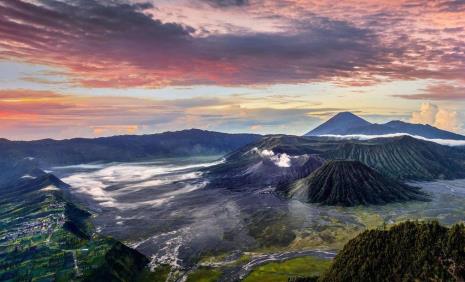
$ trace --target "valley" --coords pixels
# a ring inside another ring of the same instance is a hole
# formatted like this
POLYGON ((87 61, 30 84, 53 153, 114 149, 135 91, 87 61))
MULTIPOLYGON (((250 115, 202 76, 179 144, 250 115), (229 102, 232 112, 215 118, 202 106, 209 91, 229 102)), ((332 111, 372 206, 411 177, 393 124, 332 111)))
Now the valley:
POLYGON ((0 282, 421 282, 465 282, 465 0, 372 0, 368 1, 294 0, 0 0, 0 282))
POLYGON ((224 281, 228 281, 235 277, 242 277, 263 263, 282 260, 286 258, 312 256, 330 258, 342 248, 346 242, 367 229, 379 228, 407 220, 439 220, 442 224, 449 225, 461 221, 465 216, 465 180, 449 180, 430 182, 413 182, 409 184, 421 187, 423 191, 431 195, 431 202, 416 201, 379 205, 349 207, 325 206, 286 199, 268 187, 252 190, 248 193, 222 188, 208 188, 205 170, 223 161, 216 156, 205 158, 179 158, 140 163, 117 163, 85 166, 57 167, 53 172, 70 185, 73 195, 97 213, 94 222, 99 233, 112 236, 141 252, 151 259, 150 266, 154 269, 169 266, 172 277, 181 278, 196 274, 195 269, 217 270, 224 281), (97 190, 88 190, 90 186, 97 190))
MULTIPOLYGON (((465 149, 460 146, 447 146, 409 136, 378 137, 365 140, 310 136, 269 135, 258 138, 254 135, 234 135, 231 142, 224 145, 225 134, 194 131, 168 133, 169 138, 196 136, 195 141, 181 140, 192 148, 203 148, 186 155, 175 146, 169 146, 174 154, 128 158, 117 154, 128 140, 109 138, 100 153, 111 159, 88 162, 77 161, 101 158, 92 151, 101 140, 85 140, 85 147, 67 146, 83 140, 56 141, 62 153, 70 155, 57 162, 53 158, 37 159, 44 151, 24 151, 23 144, 10 143, 10 156, 20 156, 13 166, 6 162, 0 163, 0 189, 6 200, 2 205, 2 257, 0 275, 6 280, 10 277, 37 277, 62 281, 69 279, 84 280, 115 278, 119 281, 250 281, 324 278, 352 241, 370 230, 389 230, 407 221, 429 222, 436 221, 446 227, 462 222, 465 217, 465 149), (55 266, 63 270, 59 274, 52 272, 55 266), (22 265, 33 271, 21 273, 22 265), (212 148, 206 136, 213 138, 212 148), (35 156, 20 158, 29 152, 35 156), (20 260, 14 260, 20 251, 20 260), (86 146, 92 149, 86 153, 86 146)), ((151 141, 164 142, 166 135, 149 137, 151 141)))

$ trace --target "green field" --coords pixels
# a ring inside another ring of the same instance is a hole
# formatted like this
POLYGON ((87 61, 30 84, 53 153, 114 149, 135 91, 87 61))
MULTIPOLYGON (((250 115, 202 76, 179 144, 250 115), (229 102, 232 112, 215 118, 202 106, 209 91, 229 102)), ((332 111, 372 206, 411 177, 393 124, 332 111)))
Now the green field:
POLYGON ((319 276, 325 272, 329 267, 332 261, 309 256, 307 257, 302 257, 291 259, 281 262, 276 262, 268 263, 257 267, 243 280, 246 282, 256 282, 260 281, 275 282, 287 282, 289 277, 310 277, 319 276))
POLYGON ((187 282, 213 282, 218 280, 222 273, 219 269, 209 268, 200 268, 190 273, 187 279, 187 282))

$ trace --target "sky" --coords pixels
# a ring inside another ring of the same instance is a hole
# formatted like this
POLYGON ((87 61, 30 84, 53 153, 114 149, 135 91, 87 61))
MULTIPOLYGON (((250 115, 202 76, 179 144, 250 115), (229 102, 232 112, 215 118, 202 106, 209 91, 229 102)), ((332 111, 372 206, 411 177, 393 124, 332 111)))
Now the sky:
POLYGON ((338 112, 350 111, 372 122, 382 123, 394 119, 425 124, 465 134, 465 0, 374 0, 366 1, 340 0, 98 0, 0 0, 0 137, 16 140, 51 138, 95 137, 125 134, 145 134, 194 128, 234 133, 238 132, 303 134, 338 112))

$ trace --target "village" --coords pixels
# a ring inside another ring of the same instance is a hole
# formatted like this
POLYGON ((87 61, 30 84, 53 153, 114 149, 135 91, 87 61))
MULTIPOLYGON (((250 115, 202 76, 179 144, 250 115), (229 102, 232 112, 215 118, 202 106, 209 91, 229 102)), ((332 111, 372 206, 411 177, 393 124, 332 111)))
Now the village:
MULTIPOLYGON (((7 243, 7 242, 30 236, 45 234, 51 235, 55 229, 60 227, 64 224, 66 219, 65 215, 62 211, 61 213, 52 213, 45 216, 37 218, 21 223, 15 228, 10 229, 6 234, 2 234, 0 238, 0 243, 7 243)), ((59 209, 63 210, 65 204, 61 203, 57 203, 53 202, 55 203, 50 203, 49 209, 59 209)))

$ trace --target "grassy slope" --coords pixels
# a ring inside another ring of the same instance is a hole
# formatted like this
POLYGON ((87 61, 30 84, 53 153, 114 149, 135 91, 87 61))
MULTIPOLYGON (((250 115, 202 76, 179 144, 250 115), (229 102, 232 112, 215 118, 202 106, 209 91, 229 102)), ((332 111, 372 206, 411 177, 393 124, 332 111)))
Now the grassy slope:
POLYGON ((23 185, 18 188, 13 186, 9 193, 2 193, 8 190, 1 190, 3 197, 0 202, 0 281, 7 281, 52 280, 59 281, 82 280, 94 274, 97 270, 101 273, 110 273, 122 279, 112 279, 112 281, 130 281, 128 274, 132 275, 143 268, 147 262, 144 256, 124 246, 120 243, 112 239, 93 234, 93 228, 88 220, 90 214, 84 211, 66 199, 61 190, 42 190, 51 183, 35 181, 33 185, 23 185), (125 268, 121 269, 109 263, 112 257, 116 257, 125 263, 125 268))
POLYGON ((187 282, 213 282, 218 280, 218 278, 222 275, 221 270, 213 268, 205 268, 203 267, 196 270, 189 275, 187 279, 187 282))
POLYGON ((254 282, 258 281, 277 282, 287 282, 289 277, 304 277, 319 276, 329 268, 331 261, 329 260, 321 259, 308 256, 310 257, 303 257, 287 260, 283 262, 274 262, 262 265, 253 270, 244 280, 244 282, 254 282))

